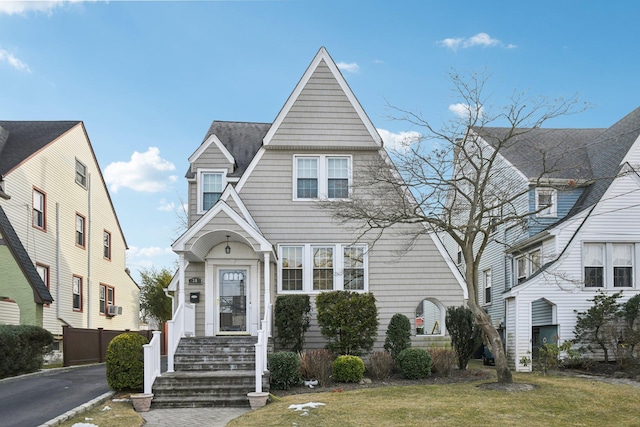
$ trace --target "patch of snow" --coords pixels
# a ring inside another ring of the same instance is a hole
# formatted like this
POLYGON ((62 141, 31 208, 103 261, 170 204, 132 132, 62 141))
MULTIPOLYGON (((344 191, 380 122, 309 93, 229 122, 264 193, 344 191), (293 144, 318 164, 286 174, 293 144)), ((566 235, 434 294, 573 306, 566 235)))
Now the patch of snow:
POLYGON ((288 409, 293 409, 296 411, 300 411, 305 409, 306 408, 310 408, 314 409, 320 406, 324 406, 326 404, 322 403, 313 402, 309 402, 305 404, 293 404, 288 407, 288 409))
POLYGON ((107 405, 108 406, 106 406, 101 410, 103 411, 107 411, 112 409, 111 407, 107 405))

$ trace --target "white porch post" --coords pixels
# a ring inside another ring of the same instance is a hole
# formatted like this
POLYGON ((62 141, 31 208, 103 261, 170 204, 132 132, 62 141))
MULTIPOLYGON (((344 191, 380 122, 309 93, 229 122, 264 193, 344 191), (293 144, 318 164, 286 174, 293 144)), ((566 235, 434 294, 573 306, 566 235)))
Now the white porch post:
POLYGON ((179 278, 178 285, 179 289, 178 296, 178 306, 186 304, 185 303, 185 265, 184 254, 180 252, 179 257, 179 278))
POLYGON ((265 284, 264 297, 265 311, 268 304, 270 304, 270 252, 266 252, 264 255, 264 286, 265 284))

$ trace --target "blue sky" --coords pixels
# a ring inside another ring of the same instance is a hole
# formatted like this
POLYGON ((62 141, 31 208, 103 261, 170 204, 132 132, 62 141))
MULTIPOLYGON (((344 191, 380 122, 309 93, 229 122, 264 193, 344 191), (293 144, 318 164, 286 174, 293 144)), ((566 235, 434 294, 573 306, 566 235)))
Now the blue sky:
POLYGON ((292 0, 288 1, 96 1, 18 2, 0 1, 0 119, 5 120, 83 120, 98 158, 129 246, 128 263, 135 278, 140 267, 172 267, 171 243, 179 236, 176 210, 186 198, 188 157, 196 150, 213 120, 272 122, 319 48, 325 46, 383 138, 391 143, 405 132, 420 131, 407 123, 390 119, 388 104, 419 113, 436 122, 453 118, 450 72, 488 72, 493 104, 502 105, 513 90, 552 97, 569 97, 576 94, 594 108, 547 123, 554 127, 608 127, 640 105, 637 18, 640 14, 640 2, 624 1, 595 2, 575 1, 419 1, 292 0))

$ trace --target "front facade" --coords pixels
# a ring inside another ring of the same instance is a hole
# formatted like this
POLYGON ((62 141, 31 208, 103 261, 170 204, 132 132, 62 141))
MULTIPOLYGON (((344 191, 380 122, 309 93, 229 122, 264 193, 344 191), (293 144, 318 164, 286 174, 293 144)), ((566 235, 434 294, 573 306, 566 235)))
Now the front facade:
MULTIPOLYGON (((638 142, 640 114, 639 108, 608 129, 538 129, 528 134, 528 139, 500 152, 501 167, 511 170, 513 179, 508 185, 518 181, 525 190, 522 198, 514 204, 521 215, 531 214, 524 222, 502 224, 493 230, 491 240, 480 261, 479 276, 479 301, 490 315, 494 324, 502 333, 510 365, 521 372, 531 370, 531 364, 522 361, 536 358, 540 347, 546 343, 560 343, 573 339, 577 312, 587 311, 597 290, 607 293, 623 291, 622 303, 640 292, 640 280, 635 272, 640 259, 640 230, 638 226, 640 146, 638 142), (540 159, 532 155, 533 150, 546 152, 546 172, 540 159)), ((477 131, 489 146, 504 130, 497 128, 485 128, 477 131)))
MULTIPOLYGON (((37 279, 27 276, 31 282, 36 281, 49 293, 52 300, 42 303, 42 313, 35 322, 53 333, 57 340, 61 338, 63 326, 94 329, 101 328, 117 330, 138 329, 139 307, 139 289, 127 272, 125 259, 126 243, 94 153, 82 122, 46 122, 0 121, 0 168, 2 197, 0 201, 6 220, 15 233, 37 274, 37 279)), ((21 312, 30 312, 23 294, 33 293, 32 299, 37 299, 37 292, 25 291, 25 282, 9 280, 4 274, 0 278, 1 296, 26 302, 19 303, 21 312)), ((25 324, 33 321, 24 319, 25 324)))
MULTIPOLYGON (((446 307, 463 305, 466 296, 461 277, 439 240, 432 234, 410 228, 422 225, 398 226, 374 237, 359 235, 354 224, 340 224, 319 203, 330 203, 332 199, 349 199, 355 191, 364 191, 354 185, 360 171, 373 161, 386 156, 381 139, 326 50, 322 47, 273 123, 213 122, 203 142, 189 158, 189 230, 172 245, 181 260, 175 283, 179 302, 195 303, 195 336, 254 335, 262 329, 265 312, 279 294, 308 294, 312 297, 323 291, 344 290, 373 293, 377 302, 380 325, 376 349, 382 349, 387 324, 394 313, 402 313, 414 321, 414 346, 443 345, 447 339, 444 319, 446 307), (410 250, 405 250, 407 234, 419 234, 423 232, 410 250)), ((306 348, 321 348, 324 344, 312 309, 312 326, 306 337, 306 348)))

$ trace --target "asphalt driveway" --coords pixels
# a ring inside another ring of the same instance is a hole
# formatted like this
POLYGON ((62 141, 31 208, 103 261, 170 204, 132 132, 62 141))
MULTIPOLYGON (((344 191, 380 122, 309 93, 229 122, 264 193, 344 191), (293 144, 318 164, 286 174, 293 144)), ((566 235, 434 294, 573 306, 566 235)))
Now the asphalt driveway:
POLYGON ((47 370, 34 374, 0 380, 0 424, 4 427, 31 427, 38 426, 60 415, 108 392, 109 388, 106 381, 106 364, 97 364, 79 367, 47 370))

